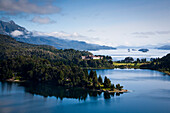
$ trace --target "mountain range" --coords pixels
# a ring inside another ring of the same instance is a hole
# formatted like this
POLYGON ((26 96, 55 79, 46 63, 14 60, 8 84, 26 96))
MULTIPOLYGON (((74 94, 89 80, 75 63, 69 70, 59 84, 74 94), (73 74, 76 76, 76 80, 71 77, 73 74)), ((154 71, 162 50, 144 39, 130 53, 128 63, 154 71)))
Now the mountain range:
POLYGON ((170 50, 170 45, 164 45, 159 47, 156 49, 168 50, 170 50))
POLYGON ((24 42, 32 44, 48 45, 56 47, 58 49, 68 49, 85 50, 92 50, 109 49, 116 49, 116 48, 108 46, 102 46, 97 44, 93 44, 87 43, 83 41, 72 40, 64 39, 58 37, 48 36, 34 36, 32 32, 29 31, 25 28, 18 25, 13 21, 12 20, 8 22, 2 21, 0 19, 0 34, 7 35, 8 35, 16 39, 17 41, 24 42))
POLYGON ((20 56, 32 57, 48 59, 57 61, 57 60, 61 61, 62 60, 69 60, 73 62, 73 58, 77 58, 79 59, 82 57, 80 56, 93 55, 90 52, 86 51, 80 51, 72 49, 64 49, 66 50, 56 49, 55 47, 47 45, 42 45, 30 44, 22 42, 16 41, 17 40, 7 35, 1 35, 0 33, 0 60, 11 58, 16 58, 20 56))

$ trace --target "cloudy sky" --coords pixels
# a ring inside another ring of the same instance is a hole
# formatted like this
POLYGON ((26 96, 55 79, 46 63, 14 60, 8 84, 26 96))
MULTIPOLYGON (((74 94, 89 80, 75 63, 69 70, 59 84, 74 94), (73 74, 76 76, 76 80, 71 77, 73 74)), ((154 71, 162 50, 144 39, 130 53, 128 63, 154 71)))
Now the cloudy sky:
POLYGON ((54 36, 62 38, 85 41, 91 43, 114 46, 124 45, 129 46, 157 45, 158 44, 170 44, 170 0, 0 0, 0 19, 6 21, 10 20, 14 20, 18 24, 24 27, 30 31, 33 31, 35 35, 47 35, 54 36))

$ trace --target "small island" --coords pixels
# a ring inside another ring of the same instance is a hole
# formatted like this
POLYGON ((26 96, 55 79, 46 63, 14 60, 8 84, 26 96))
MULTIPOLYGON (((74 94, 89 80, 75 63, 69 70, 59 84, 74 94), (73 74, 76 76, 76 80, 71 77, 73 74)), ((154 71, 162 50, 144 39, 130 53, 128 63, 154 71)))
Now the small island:
POLYGON ((138 51, 144 52, 148 52, 150 50, 148 49, 139 49, 138 51))

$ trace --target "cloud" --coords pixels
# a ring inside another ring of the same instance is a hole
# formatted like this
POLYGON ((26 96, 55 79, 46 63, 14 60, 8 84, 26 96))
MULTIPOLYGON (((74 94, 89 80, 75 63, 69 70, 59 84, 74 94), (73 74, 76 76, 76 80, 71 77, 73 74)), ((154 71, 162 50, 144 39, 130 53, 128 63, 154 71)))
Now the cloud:
POLYGON ((147 36, 134 36, 137 38, 150 38, 147 36))
POLYGON ((36 31, 33 31, 32 34, 34 36, 50 36, 63 39, 73 40, 84 41, 88 43, 96 43, 96 45, 98 40, 99 42, 99 39, 97 38, 84 36, 79 34, 79 33, 76 32, 72 33, 68 33, 63 31, 57 32, 52 32, 48 33, 36 31))
POLYGON ((87 30, 87 32, 94 32, 96 31, 92 29, 88 29, 90 30, 87 30))
POLYGON ((54 32, 48 33, 36 31, 34 31, 32 32, 34 36, 50 36, 62 38, 71 37, 78 37, 82 36, 80 35, 76 32, 72 33, 72 34, 61 31, 62 32, 54 32))
POLYGON ((136 35, 155 35, 155 33, 153 32, 134 32, 131 34, 136 35))
POLYGON ((57 13, 59 12, 59 8, 55 6, 51 5, 53 4, 51 3, 40 5, 38 5, 27 0, 0 0, 0 11, 3 11, 4 13, 12 15, 13 14, 18 14, 22 13, 31 14, 52 14, 57 13))
POLYGON ((130 34, 134 35, 161 35, 170 34, 170 31, 168 30, 166 31, 160 31, 146 32, 134 32, 130 34))
POLYGON ((35 16, 31 21, 35 23, 44 24, 55 23, 55 21, 52 21, 50 18, 46 17, 35 16))
POLYGON ((0 19, 1 20, 6 21, 10 21, 10 17, 6 17, 2 16, 0 19))
POLYGON ((14 37, 16 37, 24 34, 22 31, 16 30, 12 32, 11 31, 11 35, 14 37))
POLYGON ((156 31, 157 34, 170 34, 170 31, 156 31))

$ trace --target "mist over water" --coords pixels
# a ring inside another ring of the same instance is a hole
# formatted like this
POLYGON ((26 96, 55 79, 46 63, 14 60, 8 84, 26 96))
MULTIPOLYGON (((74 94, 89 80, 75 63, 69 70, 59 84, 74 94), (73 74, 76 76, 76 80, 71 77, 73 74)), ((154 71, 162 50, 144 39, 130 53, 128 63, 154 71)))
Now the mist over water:
POLYGON ((139 49, 135 49, 135 51, 131 49, 130 48, 130 52, 128 52, 128 49, 119 49, 115 50, 105 50, 93 51, 89 51, 91 52, 95 55, 108 55, 112 57, 113 59, 113 61, 124 60, 124 58, 129 57, 133 57, 134 59, 141 58, 139 59, 143 58, 147 58, 145 59, 150 60, 150 58, 158 58, 158 57, 160 58, 168 54, 169 52, 170 54, 170 50, 165 50, 153 49, 149 49, 149 51, 147 52, 142 52, 137 50, 139 49))

